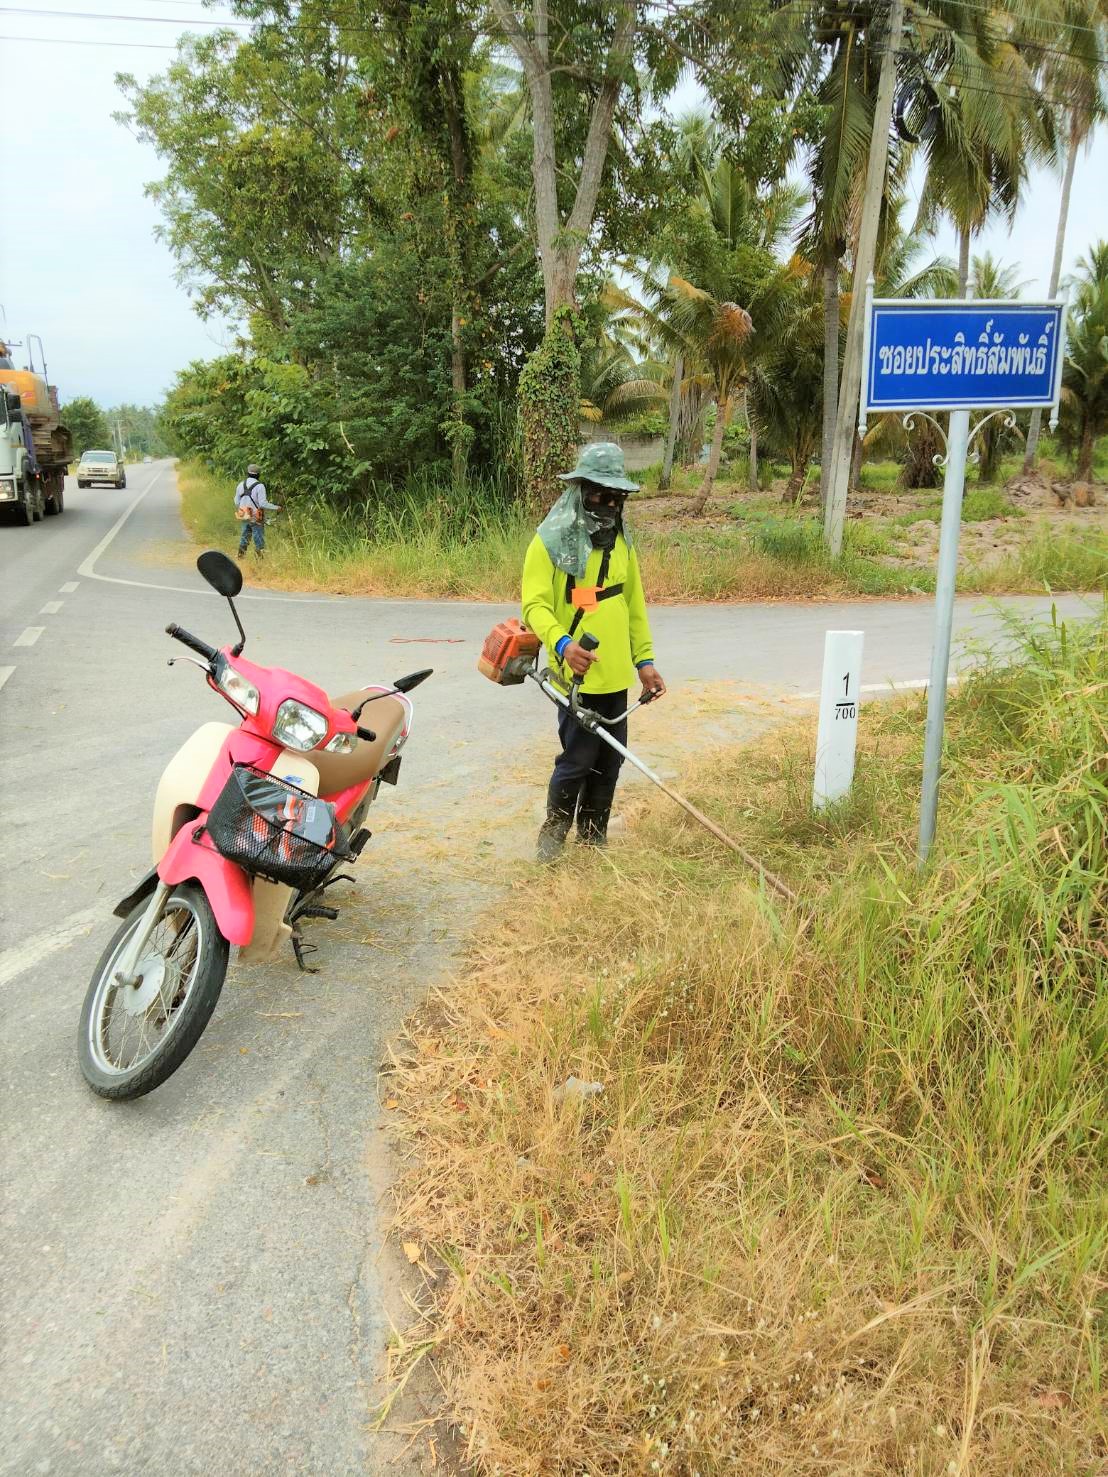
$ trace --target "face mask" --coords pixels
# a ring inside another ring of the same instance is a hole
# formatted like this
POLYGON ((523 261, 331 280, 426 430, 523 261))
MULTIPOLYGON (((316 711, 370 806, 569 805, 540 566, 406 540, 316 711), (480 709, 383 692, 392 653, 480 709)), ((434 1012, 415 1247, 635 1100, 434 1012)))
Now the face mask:
POLYGON ((616 536, 620 528, 622 510, 620 506, 602 506, 595 508, 590 508, 582 495, 585 524, 594 546, 603 549, 610 549, 614 547, 616 536))

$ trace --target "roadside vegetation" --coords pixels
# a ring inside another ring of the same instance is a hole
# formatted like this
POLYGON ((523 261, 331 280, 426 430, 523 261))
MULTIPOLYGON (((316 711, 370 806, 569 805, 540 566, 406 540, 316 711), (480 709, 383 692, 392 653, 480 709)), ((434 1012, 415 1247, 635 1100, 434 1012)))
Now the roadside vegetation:
POLYGON ((1105 1462, 1105 1330, 1108 1251, 1105 1054, 1108 1049, 1108 614, 1080 629, 1020 630, 1015 653, 987 660, 951 701, 938 852, 923 879, 912 865, 924 716, 918 697, 866 707, 860 728, 860 766, 852 797, 819 818, 810 811, 813 723, 800 719, 755 746, 719 753, 686 778, 692 799, 755 850, 802 895, 804 913, 785 912, 661 797, 642 802, 630 839, 601 856, 578 852, 555 871, 521 876, 476 934, 465 969, 415 1016, 386 1087, 409 1157, 397 1211, 397 1233, 425 1274, 423 1323, 396 1341, 396 1375, 433 1360, 465 1455, 478 1473, 725 1474, 1089 1474, 1105 1462))
MULTIPOLYGON (((674 495, 663 504, 648 496, 632 502, 629 516, 637 538, 647 588, 653 601, 711 601, 926 594, 934 589, 934 546, 912 542, 913 526, 936 524, 939 506, 933 493, 896 499, 896 511, 848 521, 842 559, 833 562, 823 543, 818 515, 812 508, 783 508, 779 498, 748 495, 719 483, 723 497, 707 522, 682 517, 682 492, 693 478, 678 476, 674 495)), ((293 501, 268 522, 264 582, 281 588, 416 598, 517 599, 524 551, 536 523, 501 484, 465 484, 455 491, 416 481, 404 490, 344 511, 327 502, 293 501)), ((958 584, 964 592, 1095 590, 1108 587, 1108 520, 1054 523, 1027 515, 996 489, 970 489, 965 506, 966 524, 1004 528, 1007 542, 973 544, 967 535, 958 584)), ((233 481, 185 463, 178 470, 185 524, 198 545, 232 548, 240 531, 232 512, 233 481)))
POLYGON ((140 461, 144 455, 166 456, 168 448, 159 428, 161 409, 124 404, 105 410, 90 397, 78 396, 62 405, 60 414, 62 422, 69 429, 78 458, 87 449, 124 449, 126 461, 140 461))

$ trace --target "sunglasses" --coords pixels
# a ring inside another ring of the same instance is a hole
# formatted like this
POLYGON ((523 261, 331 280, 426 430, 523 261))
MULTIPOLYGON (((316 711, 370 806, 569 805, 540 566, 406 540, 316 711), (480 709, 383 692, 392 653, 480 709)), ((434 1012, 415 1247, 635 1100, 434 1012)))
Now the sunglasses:
POLYGON ((585 505, 592 508, 604 507, 619 510, 623 507, 625 500, 625 495, 616 490, 595 486, 583 485, 582 490, 582 495, 585 505))

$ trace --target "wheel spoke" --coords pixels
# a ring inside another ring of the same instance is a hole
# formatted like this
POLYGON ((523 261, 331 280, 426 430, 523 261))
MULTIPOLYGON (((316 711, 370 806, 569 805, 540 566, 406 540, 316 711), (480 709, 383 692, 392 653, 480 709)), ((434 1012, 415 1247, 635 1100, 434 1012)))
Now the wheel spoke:
POLYGON ((111 1071, 128 1072, 136 1069, 159 1049, 173 1028, 195 981, 200 955, 201 933, 198 918, 187 904, 176 898, 171 911, 167 911, 155 926, 142 957, 147 960, 160 959, 165 974, 145 1011, 133 1014, 126 1005, 128 987, 112 985, 111 978, 133 932, 124 938, 101 980, 97 1012, 92 1025, 91 1038, 105 1066, 111 1071))

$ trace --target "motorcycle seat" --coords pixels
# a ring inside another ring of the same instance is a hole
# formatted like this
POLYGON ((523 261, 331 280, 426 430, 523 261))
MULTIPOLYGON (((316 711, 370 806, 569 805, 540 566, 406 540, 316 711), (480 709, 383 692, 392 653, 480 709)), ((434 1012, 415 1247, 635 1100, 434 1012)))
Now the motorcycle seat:
MULTIPOLYGON (((376 733, 376 739, 372 743, 358 739, 353 753, 344 755, 314 750, 309 758, 320 774, 319 795, 331 795, 374 778, 384 766, 407 721, 407 708, 396 697, 388 696, 375 699, 366 707, 359 725, 376 733)), ((365 689, 330 698, 333 708, 350 711, 366 697, 365 689)))

